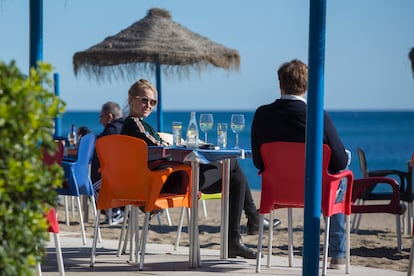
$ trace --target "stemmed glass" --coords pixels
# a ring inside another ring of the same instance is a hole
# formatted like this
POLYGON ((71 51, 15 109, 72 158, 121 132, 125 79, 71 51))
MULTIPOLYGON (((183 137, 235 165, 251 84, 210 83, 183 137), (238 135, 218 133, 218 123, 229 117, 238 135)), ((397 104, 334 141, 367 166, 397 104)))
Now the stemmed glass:
POLYGON ((245 127, 245 119, 243 114, 232 114, 231 119, 231 128, 233 132, 236 136, 236 143, 234 148, 237 149, 239 149, 239 133, 243 131, 245 127))
POLYGON ((201 131, 203 131, 205 136, 204 142, 207 143, 207 135, 208 131, 212 130, 214 122, 212 114, 201 114, 200 117, 199 122, 201 131))

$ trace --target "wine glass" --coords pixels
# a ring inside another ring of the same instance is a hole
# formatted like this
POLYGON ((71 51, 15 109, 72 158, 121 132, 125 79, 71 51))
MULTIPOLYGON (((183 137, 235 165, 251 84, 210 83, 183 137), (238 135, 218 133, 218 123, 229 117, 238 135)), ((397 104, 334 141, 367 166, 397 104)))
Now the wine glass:
POLYGON ((233 132, 236 136, 236 143, 234 148, 237 149, 239 149, 239 133, 243 131, 245 127, 245 119, 243 114, 232 114, 231 119, 231 128, 233 132))
POLYGON ((201 131, 203 131, 205 136, 204 139, 205 143, 207 143, 207 135, 208 131, 212 130, 214 122, 212 114, 201 114, 199 124, 200 122, 200 127, 201 131))

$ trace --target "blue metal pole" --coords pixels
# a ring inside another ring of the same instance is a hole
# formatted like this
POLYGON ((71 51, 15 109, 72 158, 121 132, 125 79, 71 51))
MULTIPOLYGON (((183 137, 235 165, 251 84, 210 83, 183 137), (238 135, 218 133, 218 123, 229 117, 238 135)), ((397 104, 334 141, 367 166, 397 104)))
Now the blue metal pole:
POLYGON ((307 276, 315 276, 319 274, 320 237, 320 226, 322 183, 322 145, 323 141, 324 79, 325 41, 326 0, 310 0, 309 48, 308 56, 309 71, 307 116, 306 141, 306 160, 305 183, 304 233, 303 262, 302 275, 307 276))
POLYGON ((157 117, 158 131, 163 132, 164 126, 163 128, 164 122, 163 118, 162 101, 161 81, 161 74, 160 63, 158 59, 157 58, 156 67, 156 85, 158 93, 158 98, 157 113, 157 117))
MULTIPOLYGON (((55 119, 55 135, 57 136, 61 136, 62 134, 61 128, 62 122, 61 114, 58 114, 56 118, 55 119)), ((54 73, 53 77, 54 79, 54 91, 56 96, 59 97, 60 95, 60 90, 59 75, 58 73, 54 73)))
POLYGON ((37 61, 43 60, 43 0, 30 0, 30 59, 29 71, 31 67, 37 68, 37 61))

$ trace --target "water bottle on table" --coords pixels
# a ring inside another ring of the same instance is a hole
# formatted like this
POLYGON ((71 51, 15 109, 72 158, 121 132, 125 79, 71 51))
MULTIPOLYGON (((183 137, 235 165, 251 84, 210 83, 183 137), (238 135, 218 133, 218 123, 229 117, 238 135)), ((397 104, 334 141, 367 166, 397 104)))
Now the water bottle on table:
POLYGON ((197 123, 196 116, 195 112, 191 112, 191 114, 189 124, 187 130, 187 138, 186 136, 187 146, 189 148, 197 148, 198 146, 199 135, 197 123))

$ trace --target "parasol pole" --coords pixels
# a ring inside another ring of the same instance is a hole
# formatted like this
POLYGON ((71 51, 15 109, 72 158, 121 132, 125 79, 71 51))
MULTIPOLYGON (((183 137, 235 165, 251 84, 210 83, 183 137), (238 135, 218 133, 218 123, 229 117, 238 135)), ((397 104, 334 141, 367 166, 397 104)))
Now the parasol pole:
POLYGON ((320 228, 321 203, 322 193, 322 152, 324 103, 323 105, 324 93, 324 73, 325 51, 325 33, 326 11, 326 0, 310 0, 309 46, 308 52, 309 66, 308 100, 307 111, 306 134, 306 158, 305 181, 304 231, 303 259, 302 264, 302 276, 314 276, 319 275, 319 262, 320 228))
POLYGON ((158 132, 163 132, 163 124, 164 126, 163 118, 162 101, 161 80, 161 73, 159 57, 157 54, 156 61, 156 87, 158 92, 158 96, 157 115, 158 132))
MULTIPOLYGON (((57 114, 57 116, 55 119, 55 135, 58 136, 62 136, 62 128, 61 130, 62 121, 61 114, 57 114)), ((53 74, 54 84, 54 92, 57 97, 60 97, 60 80, 58 72, 53 74)))
POLYGON ((43 60, 43 0, 30 0, 30 53, 29 62, 30 60, 29 69, 29 73, 31 68, 37 68, 37 62, 43 60))

